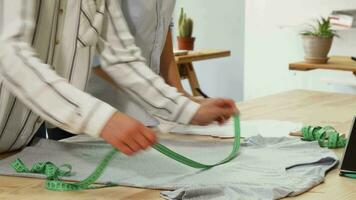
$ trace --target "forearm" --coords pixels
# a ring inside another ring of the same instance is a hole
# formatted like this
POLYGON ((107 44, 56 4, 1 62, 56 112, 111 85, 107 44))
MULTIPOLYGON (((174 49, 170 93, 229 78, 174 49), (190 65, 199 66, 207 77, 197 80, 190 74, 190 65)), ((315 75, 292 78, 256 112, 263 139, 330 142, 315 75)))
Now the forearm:
POLYGON ((106 12, 106 20, 103 25, 103 31, 97 47, 101 59, 102 69, 116 84, 149 112, 155 116, 168 120, 183 123, 189 123, 191 119, 197 110, 199 105, 178 93, 176 89, 167 85, 161 77, 149 69, 141 55, 141 51, 136 45, 132 36, 129 31, 120 9, 115 1, 107 1, 106 12))
POLYGON ((1 44, 1 49, 6 49, 6 51, 0 50, 0 75, 5 86, 24 104, 47 121, 61 128, 74 133, 86 133, 92 136, 99 136, 100 129, 102 128, 108 118, 114 113, 115 109, 103 102, 91 96, 71 85, 64 79, 58 75, 49 65, 42 63, 42 61, 34 56, 35 54, 32 48, 27 44, 23 42, 3 42, 1 44))

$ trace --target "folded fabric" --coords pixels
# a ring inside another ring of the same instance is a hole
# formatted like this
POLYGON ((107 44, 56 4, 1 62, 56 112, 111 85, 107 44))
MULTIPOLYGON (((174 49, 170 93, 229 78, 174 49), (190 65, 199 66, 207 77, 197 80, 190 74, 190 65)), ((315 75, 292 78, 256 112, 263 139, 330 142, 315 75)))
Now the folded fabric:
MULTIPOLYGON (((120 185, 146 188, 170 190, 162 193, 162 197, 169 199, 276 199, 288 196, 293 196, 306 191, 324 180, 325 172, 332 168, 337 162, 337 158, 332 151, 320 148, 316 142, 304 142, 294 138, 265 138, 258 135, 245 140, 237 158, 226 164, 207 170, 197 170, 178 163, 152 149, 132 157, 128 157, 122 154, 117 155, 100 178, 97 183, 113 182, 120 185)), ((50 161, 58 165, 67 163, 72 165, 74 174, 63 179, 77 181, 83 179, 92 172, 105 153, 109 150, 110 146, 101 141, 89 141, 77 140, 71 143, 41 140, 37 144, 26 148, 17 154, 0 161, 0 174, 15 176, 21 176, 42 177, 34 174, 18 174, 9 167, 10 162, 17 158, 22 159, 25 164, 29 166, 38 161, 50 161)), ((175 141, 163 140, 162 143, 182 154, 205 163, 214 163, 227 155, 231 150, 231 142, 185 141, 175 141)))
MULTIPOLYGON (((259 135, 266 137, 287 137, 291 131, 299 130, 303 127, 302 123, 298 123, 286 121, 272 120, 248 120, 246 121, 241 121, 241 131, 242 129, 241 136, 244 137, 249 137, 259 135)), ((164 131, 180 134, 201 135, 205 135, 222 138, 231 138, 235 136, 231 130, 233 130, 233 123, 231 120, 223 125, 218 125, 217 123, 206 126, 189 125, 185 125, 177 124, 168 131, 166 130, 164 131)))

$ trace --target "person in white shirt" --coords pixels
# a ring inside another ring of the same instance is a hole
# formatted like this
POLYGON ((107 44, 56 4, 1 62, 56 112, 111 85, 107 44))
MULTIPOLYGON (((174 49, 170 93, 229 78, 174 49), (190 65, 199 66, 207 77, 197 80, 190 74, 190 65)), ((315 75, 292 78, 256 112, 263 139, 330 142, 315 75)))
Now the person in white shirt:
MULTIPOLYGON (((202 98, 195 98, 185 91, 179 78, 179 74, 176 62, 174 57, 173 50, 171 27, 172 25, 171 20, 176 0, 120 0, 119 2, 131 33, 134 37, 137 46, 141 49, 142 55, 146 60, 147 66, 151 68, 153 72, 159 75, 164 79, 166 83, 176 88, 181 93, 192 100, 198 102, 205 100, 202 98)), ((160 123, 139 105, 135 102, 130 100, 123 91, 111 86, 109 83, 94 75, 90 79, 88 87, 88 92, 100 99, 109 103, 123 112, 131 116, 145 124, 147 126, 156 126, 160 123)), ((94 67, 100 66, 98 59, 94 59, 94 67)))
POLYGON ((101 59, 101 67, 117 85, 154 116, 179 123, 204 125, 216 121, 221 122, 238 111, 232 99, 213 99, 200 104, 194 102, 178 93, 175 88, 169 86, 158 76, 147 67, 141 53, 127 27, 124 17, 116 0, 80 0, 76 1, 56 0, 51 1, 39 0, 1 0, 0 5, 0 152, 12 151, 26 146, 44 120, 60 128, 76 134, 84 133, 93 137, 101 137, 109 143, 127 155, 131 155, 156 143, 155 133, 136 120, 118 111, 108 104, 84 92, 91 69, 91 61, 96 49, 101 59))

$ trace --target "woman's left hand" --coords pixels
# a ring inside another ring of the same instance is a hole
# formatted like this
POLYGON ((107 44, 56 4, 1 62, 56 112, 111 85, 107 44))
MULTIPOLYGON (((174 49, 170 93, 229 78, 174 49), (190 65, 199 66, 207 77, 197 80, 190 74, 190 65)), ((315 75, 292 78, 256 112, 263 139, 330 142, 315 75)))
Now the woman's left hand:
POLYGON ((232 115, 239 114, 239 111, 234 101, 230 99, 222 99, 218 98, 220 99, 207 99, 201 102, 201 106, 196 113, 192 119, 190 123, 194 125, 207 125, 215 121, 221 124, 225 123, 232 115))

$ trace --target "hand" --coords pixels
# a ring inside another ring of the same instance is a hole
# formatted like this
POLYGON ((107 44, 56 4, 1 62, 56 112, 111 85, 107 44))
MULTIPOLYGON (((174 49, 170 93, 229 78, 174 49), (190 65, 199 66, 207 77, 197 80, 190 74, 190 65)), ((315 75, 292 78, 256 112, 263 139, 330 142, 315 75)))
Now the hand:
POLYGON ((136 153, 141 150, 144 150, 156 143, 156 137, 155 133, 136 120, 128 116, 118 112, 111 117, 103 129, 101 133, 101 137, 105 140, 123 153, 127 155, 132 155, 136 153))
POLYGON ((191 121, 191 124, 198 125, 207 125, 215 121, 221 124, 225 123, 231 116, 235 114, 239 114, 239 112, 234 101, 229 99, 207 99, 201 103, 201 106, 196 113, 191 121))

